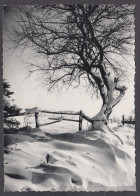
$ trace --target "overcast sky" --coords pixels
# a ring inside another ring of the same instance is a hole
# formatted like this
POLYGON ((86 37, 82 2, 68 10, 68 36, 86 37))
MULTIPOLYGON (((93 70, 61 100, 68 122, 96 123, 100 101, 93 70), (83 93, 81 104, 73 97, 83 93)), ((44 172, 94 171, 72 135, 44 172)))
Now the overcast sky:
MULTIPOLYGON (((38 107, 51 110, 69 110, 78 111, 82 109, 86 114, 92 117, 99 111, 102 103, 101 100, 96 100, 95 97, 91 99, 91 96, 81 89, 70 89, 66 92, 59 92, 55 91, 49 95, 48 90, 40 86, 41 81, 39 80, 37 74, 25 80, 26 74, 25 63, 24 65, 23 61, 28 61, 28 58, 30 58, 30 52, 19 55, 19 51, 12 52, 14 51, 7 51, 4 47, 3 60, 3 76, 11 85, 11 89, 14 93, 13 98, 16 100, 14 101, 20 108, 30 108, 38 106, 38 107)), ((131 79, 128 83, 128 89, 125 95, 118 105, 116 105, 113 111, 112 116, 120 117, 121 119, 122 114, 128 115, 134 108, 134 69, 133 69, 130 76, 131 79)), ((11 15, 8 10, 5 16, 5 20, 4 37, 6 37, 6 28, 11 22, 11 15)), ((134 62, 133 57, 129 60, 133 68, 134 66, 134 62)), ((6 41, 4 41, 4 45, 9 43, 6 41)))

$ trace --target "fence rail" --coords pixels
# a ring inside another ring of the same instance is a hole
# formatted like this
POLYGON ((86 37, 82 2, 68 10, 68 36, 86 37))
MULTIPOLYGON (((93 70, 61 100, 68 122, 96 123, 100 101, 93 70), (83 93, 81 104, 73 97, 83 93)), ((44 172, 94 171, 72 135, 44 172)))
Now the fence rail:
MULTIPOLYGON (((20 113, 19 114, 7 115, 5 116, 4 114, 4 118, 8 117, 12 117, 19 116, 27 115, 31 114, 35 116, 35 125, 37 129, 38 127, 52 124, 63 121, 68 121, 77 122, 79 123, 78 130, 81 131, 82 131, 82 125, 83 119, 82 114, 82 110, 78 111, 80 112, 68 111, 53 111, 45 110, 41 110, 36 107, 31 109, 26 109, 26 112, 20 113), (61 116, 62 117, 53 117, 48 119, 51 120, 55 120, 52 122, 46 122, 42 124, 39 121, 39 114, 42 113, 54 114, 63 115, 71 115, 71 116, 75 115, 79 116, 79 119, 78 120, 65 118, 61 116)), ((112 119, 110 119, 109 120, 112 124, 112 119)), ((83 118, 86 120, 88 120, 85 117, 83 118)), ((98 121, 102 121, 100 120, 95 120, 98 121)))
POLYGON ((39 112, 46 113, 57 114, 70 115, 80 115, 80 112, 66 111, 53 111, 43 110, 39 110, 39 112))
POLYGON ((60 119, 58 118, 48 118, 51 120, 58 120, 59 119, 61 122, 61 120, 68 121, 79 122, 79 120, 70 119, 64 118, 60 118, 60 119))
POLYGON ((71 111, 54 111, 44 110, 40 110, 36 107, 31 109, 26 109, 26 112, 21 113, 17 114, 8 115, 4 115, 4 118, 11 117, 22 116, 30 114, 33 114, 35 117, 35 125, 37 129, 38 127, 52 124, 63 121, 63 120, 66 121, 78 122, 79 124, 79 131, 83 130, 82 129, 82 123, 83 119, 81 115, 82 113, 82 111, 77 112, 71 111), (49 120, 54 120, 53 122, 49 122, 43 123, 44 124, 39 123, 39 113, 57 114, 66 115, 73 115, 71 116, 75 115, 79 116, 79 120, 70 119, 62 117, 54 118, 49 118, 49 120))
POLYGON ((125 117, 126 116, 122 115, 122 122, 123 126, 125 124, 135 124, 135 119, 132 118, 132 116, 130 116, 130 119, 125 119, 125 117))
POLYGON ((47 125, 62 121, 62 120, 67 121, 71 121, 80 123, 79 124, 79 131, 82 131, 82 123, 83 119, 81 115, 82 113, 82 111, 77 112, 71 111, 53 111, 43 110, 39 110, 39 111, 36 115, 35 119, 36 121, 36 127, 44 126, 47 125), (44 113, 53 114, 70 115, 77 115, 79 116, 79 120, 70 119, 61 117, 59 118, 48 118, 51 120, 55 120, 55 121, 47 123, 41 124, 39 124, 38 119, 38 114, 39 112, 44 113))

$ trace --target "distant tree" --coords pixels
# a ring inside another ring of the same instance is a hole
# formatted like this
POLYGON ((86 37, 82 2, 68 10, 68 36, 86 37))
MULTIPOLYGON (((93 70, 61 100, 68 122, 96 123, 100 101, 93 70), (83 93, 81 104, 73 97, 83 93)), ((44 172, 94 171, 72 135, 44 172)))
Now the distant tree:
POLYGON ((3 85, 3 95, 7 96, 9 99, 11 95, 15 93, 13 92, 12 92, 9 90, 10 86, 11 85, 7 82, 6 81, 4 78, 3 85))
POLYGON ((14 43, 16 43, 16 48, 32 48, 41 62, 29 63, 28 70, 30 75, 36 72, 42 73, 45 78, 45 83, 50 90, 55 86, 57 87, 65 85, 76 87, 86 84, 87 90, 92 88, 92 92, 97 94, 99 93, 103 103, 100 112, 92 118, 88 117, 83 112, 82 116, 96 127, 101 126, 108 123, 108 119, 114 106, 121 100, 124 95, 127 87, 118 83, 122 83, 122 79, 126 80, 126 73, 128 69, 128 63, 126 55, 130 55, 131 49, 134 44, 134 5, 86 5, 65 5, 60 4, 56 5, 50 5, 22 6, 18 7, 17 14, 17 24, 12 32, 11 32, 14 43), (122 59, 126 59, 125 64, 123 63, 122 59))
POLYGON ((9 115, 12 115, 10 116, 17 114, 19 114, 21 109, 16 106, 17 105, 12 105, 11 100, 11 95, 15 94, 13 93, 15 92, 11 92, 10 89, 10 85, 4 78, 3 85, 3 103, 4 119, 4 124, 8 126, 9 128, 13 127, 17 127, 20 123, 16 119, 12 118, 8 118, 9 115))

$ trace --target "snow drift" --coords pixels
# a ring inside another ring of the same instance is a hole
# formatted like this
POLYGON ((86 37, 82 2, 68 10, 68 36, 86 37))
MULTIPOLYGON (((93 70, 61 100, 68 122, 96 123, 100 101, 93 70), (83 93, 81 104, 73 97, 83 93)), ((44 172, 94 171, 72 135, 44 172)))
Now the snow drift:
POLYGON ((6 134, 4 138, 4 160, 5 168, 4 166, 5 178, 5 191, 107 191, 111 190, 116 191, 128 190, 135 191, 135 154, 134 131, 134 126, 124 126, 119 125, 109 130, 105 128, 101 131, 87 132, 87 131, 71 133, 64 133, 54 134, 43 131, 39 129, 36 129, 31 133, 6 134), (49 154, 48 165, 46 158, 49 154))

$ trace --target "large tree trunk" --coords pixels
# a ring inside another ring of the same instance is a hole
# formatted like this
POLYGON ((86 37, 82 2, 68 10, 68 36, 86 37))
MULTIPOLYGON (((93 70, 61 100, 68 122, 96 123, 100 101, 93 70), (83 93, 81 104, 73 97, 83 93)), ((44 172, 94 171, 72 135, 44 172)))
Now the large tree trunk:
MULTIPOLYGON (((106 86, 103 81, 98 79, 98 85, 103 102, 101 109, 97 115, 92 118, 89 117, 84 114, 84 113, 82 114, 83 118, 92 123, 92 129, 90 130, 97 130, 102 129, 103 125, 108 125, 108 123, 109 117, 112 112, 113 109, 116 104, 120 102, 120 101, 124 95, 126 90, 126 87, 124 86, 118 86, 118 82, 119 80, 118 78, 114 78, 114 80, 110 80, 109 77, 106 77, 106 84, 107 82, 106 86), (113 98, 114 91, 119 91, 119 92, 118 96, 114 97, 113 98), (105 92, 105 88, 107 85, 107 89, 105 92)), ((98 78, 95 78, 95 74, 94 73, 94 80, 96 79, 96 83, 98 78)))

